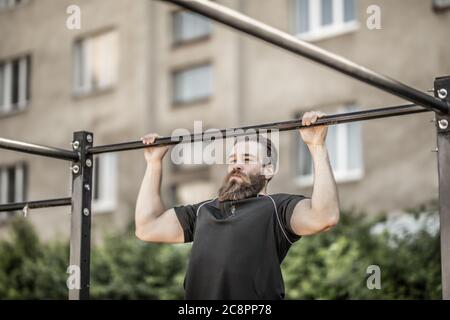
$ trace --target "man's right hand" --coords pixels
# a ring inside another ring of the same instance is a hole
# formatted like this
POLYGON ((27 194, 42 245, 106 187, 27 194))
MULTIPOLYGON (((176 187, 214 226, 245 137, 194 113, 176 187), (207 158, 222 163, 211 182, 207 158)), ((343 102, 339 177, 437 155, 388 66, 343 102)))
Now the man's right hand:
MULTIPOLYGON (((135 212, 135 232, 137 237, 143 241, 159 243, 184 243, 184 231, 178 219, 174 208, 166 210, 161 196, 162 167, 161 163, 170 146, 150 146, 144 148, 144 153, 147 166, 139 191, 136 203, 135 212)), ((155 133, 151 133, 141 137, 142 143, 147 145, 154 143, 159 136, 155 133)))
MULTIPOLYGON (((157 162, 161 162, 163 158, 169 149, 171 147, 167 146, 162 146, 156 147, 149 147, 144 149, 144 154, 146 162, 149 164, 157 162)), ((155 133, 152 133, 148 134, 144 135, 146 136, 141 137, 141 141, 145 144, 150 144, 154 142, 157 137, 159 137, 159 135, 155 133)))

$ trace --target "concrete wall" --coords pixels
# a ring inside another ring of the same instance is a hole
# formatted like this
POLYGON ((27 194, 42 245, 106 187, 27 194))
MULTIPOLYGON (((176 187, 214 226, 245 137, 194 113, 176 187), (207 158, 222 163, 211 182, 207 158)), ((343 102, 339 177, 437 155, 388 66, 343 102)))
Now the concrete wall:
MULTIPOLYGON (((133 1, 133 5, 120 0, 78 1, 31 0, 26 5, 11 11, 0 13, 0 57, 4 58, 28 52, 32 55, 31 105, 24 113, 0 119, 0 135, 3 137, 69 149, 73 131, 85 130, 94 132, 94 144, 103 144, 135 140, 145 131, 151 110, 147 103, 148 99, 151 52, 148 41, 151 31, 148 17, 150 3, 144 0, 133 1), (76 38, 111 28, 119 32, 119 81, 112 89, 83 97, 74 97, 72 90, 72 47, 76 38), (66 8, 73 4, 80 6, 82 14, 82 30, 70 30, 66 28, 66 8)), ((30 200, 64 197, 69 195, 70 178, 69 163, 2 150, 0 163, 10 163, 18 159, 28 159, 30 172, 28 194, 30 200)), ((116 212, 97 215, 93 221, 95 235, 97 228, 108 229, 128 223, 130 210, 130 194, 135 195, 139 187, 136 183, 144 166, 144 161, 140 152, 118 153, 119 205, 116 212)), ((58 234, 67 235, 70 221, 70 208, 55 208, 32 211, 30 217, 45 238, 52 237, 58 234)))

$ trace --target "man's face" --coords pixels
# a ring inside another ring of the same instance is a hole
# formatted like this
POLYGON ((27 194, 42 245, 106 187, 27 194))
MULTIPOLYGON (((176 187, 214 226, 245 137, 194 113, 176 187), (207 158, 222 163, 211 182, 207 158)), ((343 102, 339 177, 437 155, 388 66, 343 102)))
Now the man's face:
POLYGON ((219 191, 219 201, 232 200, 238 200, 254 196, 260 192, 264 187, 267 179, 271 177, 270 172, 267 176, 263 174, 263 170, 268 167, 263 165, 264 159, 266 159, 264 151, 262 150, 264 146, 257 142, 253 141, 242 142, 235 143, 228 159, 228 172, 219 191))

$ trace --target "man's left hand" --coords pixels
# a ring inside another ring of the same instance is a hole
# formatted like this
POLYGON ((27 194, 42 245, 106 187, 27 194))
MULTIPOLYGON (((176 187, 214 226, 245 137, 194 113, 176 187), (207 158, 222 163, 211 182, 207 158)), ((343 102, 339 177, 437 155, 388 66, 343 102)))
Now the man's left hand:
MULTIPOLYGON (((302 138, 305 144, 309 146, 324 145, 326 139, 328 126, 320 125, 321 126, 316 126, 309 128, 304 128, 299 130, 302 138)), ((310 111, 303 114, 302 120, 302 124, 308 126, 315 123, 318 119, 324 117, 325 113, 318 111, 310 111)))

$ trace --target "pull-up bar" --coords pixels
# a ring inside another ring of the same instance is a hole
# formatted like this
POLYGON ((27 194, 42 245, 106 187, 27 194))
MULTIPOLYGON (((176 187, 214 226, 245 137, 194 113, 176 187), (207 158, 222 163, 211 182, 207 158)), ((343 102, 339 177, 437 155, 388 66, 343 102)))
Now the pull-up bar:
MULTIPOLYGON (((222 129, 214 131, 207 131, 188 135, 159 137, 153 144, 148 145, 138 141, 129 142, 91 147, 86 147, 86 154, 97 154, 130 150, 146 148, 150 146, 155 146, 174 145, 180 143, 187 143, 208 140, 244 136, 253 133, 272 130, 285 131, 299 129, 305 127, 300 119, 276 122, 233 128, 222 129)), ((351 122, 370 120, 381 118, 392 117, 418 113, 431 112, 429 110, 413 104, 365 110, 339 114, 327 115, 319 119, 308 127, 323 125, 332 125, 351 122)), ((78 154, 74 151, 65 150, 61 149, 0 138, 0 148, 49 157, 75 161, 79 160, 78 154)), ((4 204, 0 204, 0 212, 7 211, 22 210, 27 204, 29 209, 35 209, 49 207, 71 205, 71 198, 63 198, 61 199, 55 199, 26 202, 4 204)), ((72 143, 75 150, 80 148, 78 141, 72 143)))
POLYGON ((46 200, 43 200, 24 202, 5 204, 1 204, 0 207, 0 212, 20 210, 24 209, 26 207, 29 209, 35 209, 51 207, 67 206, 71 205, 72 198, 71 200, 70 196, 69 198, 62 198, 46 200))
POLYGON ((169 2, 185 8, 195 12, 265 41, 326 66, 380 89, 424 107, 440 113, 449 114, 450 108, 448 103, 435 98, 427 94, 386 76, 380 74, 361 66, 345 58, 327 51, 304 41, 294 36, 267 25, 238 12, 212 1, 206 0, 161 0, 159 1, 169 2))
MULTIPOLYGON (((174 145, 180 143, 187 143, 208 140, 244 136, 264 130, 268 131, 272 130, 285 131, 299 129, 304 127, 301 119, 297 119, 279 122, 276 122, 210 131, 201 132, 188 135, 160 137, 152 144, 148 145, 138 141, 129 142, 91 147, 86 147, 86 154, 96 154, 114 152, 146 148, 150 146, 155 146, 174 145)), ((418 113, 431 112, 429 110, 413 104, 365 110, 339 114, 327 115, 319 119, 308 127, 323 125, 332 125, 351 122, 370 120, 381 118, 392 117, 418 113)), ((79 161, 79 155, 74 151, 65 150, 61 149, 0 138, 0 148, 49 157, 75 161, 79 161)), ((70 205, 71 203, 71 198, 64 198, 60 199, 54 199, 15 203, 0 204, 0 212, 7 211, 21 210, 26 206, 30 209, 70 205)), ((71 143, 75 150, 81 148, 79 141, 75 141, 71 143)), ((77 165, 73 165, 72 170, 77 169, 77 165)))
MULTIPOLYGON (((274 130, 283 131, 299 129, 304 127, 301 119, 284 121, 240 127, 216 130, 209 130, 204 132, 187 135, 158 137, 153 144, 143 144, 142 141, 135 141, 109 145, 95 146, 87 149, 87 154, 96 154, 129 150, 145 148, 153 146, 159 146, 174 145, 180 143, 187 143, 207 140, 228 138, 233 137, 249 135, 252 130, 255 133, 265 130, 274 130)), ((432 111, 413 104, 404 105, 358 111, 346 113, 327 115, 319 119, 308 127, 323 125, 332 125, 351 122, 368 120, 412 114, 427 112, 432 111)))
POLYGON ((79 157, 76 152, 57 148, 40 145, 34 144, 2 138, 0 138, 0 148, 5 149, 26 153, 53 158, 64 160, 77 161, 79 157))

